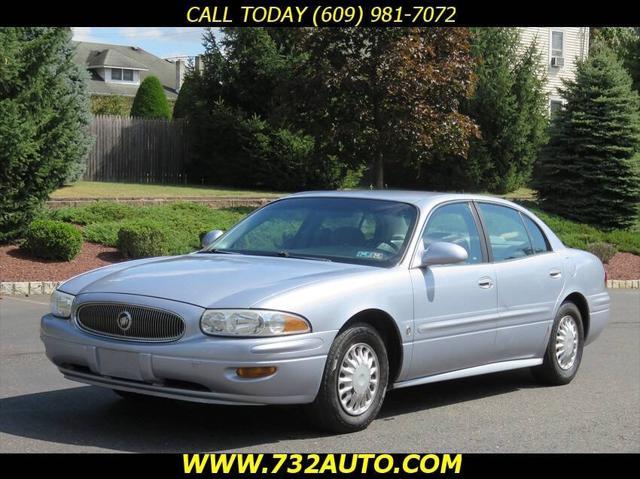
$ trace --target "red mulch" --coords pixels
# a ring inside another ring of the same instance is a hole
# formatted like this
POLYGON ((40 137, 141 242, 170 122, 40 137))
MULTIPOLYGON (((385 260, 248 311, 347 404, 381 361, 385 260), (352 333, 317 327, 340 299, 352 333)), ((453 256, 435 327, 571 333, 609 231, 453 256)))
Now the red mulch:
POLYGON ((0 281, 62 281, 81 273, 99 267, 122 261, 123 259, 117 249, 96 244, 85 242, 79 255, 71 262, 37 259, 30 257, 15 245, 0 245, 0 281))
POLYGON ((613 258, 605 265, 605 269, 608 275, 608 279, 625 280, 635 280, 640 279, 640 256, 629 253, 622 253, 620 252, 615 254, 613 258))

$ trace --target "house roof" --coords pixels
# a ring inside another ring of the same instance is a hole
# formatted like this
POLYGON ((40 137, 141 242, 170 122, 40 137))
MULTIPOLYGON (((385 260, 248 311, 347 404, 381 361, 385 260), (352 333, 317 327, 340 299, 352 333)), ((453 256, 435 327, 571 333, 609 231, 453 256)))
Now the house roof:
POLYGON ((135 96, 139 85, 119 83, 107 83, 98 76, 95 69, 106 67, 116 67, 140 70, 140 81, 151 75, 158 77, 163 87, 168 99, 173 100, 177 99, 177 92, 175 88, 176 76, 176 68, 175 63, 156 56, 138 47, 88 42, 73 42, 75 49, 74 62, 90 70, 91 77, 88 83, 89 94, 103 95, 135 96))
POLYGON ((89 64, 86 68, 116 67, 139 70, 149 70, 147 67, 138 61, 131 58, 113 49, 109 48, 101 51, 92 51, 88 59, 87 60, 89 64))

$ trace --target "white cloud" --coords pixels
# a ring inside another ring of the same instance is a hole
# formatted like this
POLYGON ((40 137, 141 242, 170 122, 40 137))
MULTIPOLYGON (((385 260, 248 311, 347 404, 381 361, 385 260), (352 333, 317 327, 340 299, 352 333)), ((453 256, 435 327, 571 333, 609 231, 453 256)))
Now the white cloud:
POLYGON ((118 29, 120 34, 125 37, 130 39, 151 38, 161 38, 165 36, 163 29, 154 27, 122 27, 118 29))
POLYGON ((80 41, 96 41, 96 38, 92 35, 92 31, 93 31, 92 27, 72 27, 73 36, 73 40, 80 41))

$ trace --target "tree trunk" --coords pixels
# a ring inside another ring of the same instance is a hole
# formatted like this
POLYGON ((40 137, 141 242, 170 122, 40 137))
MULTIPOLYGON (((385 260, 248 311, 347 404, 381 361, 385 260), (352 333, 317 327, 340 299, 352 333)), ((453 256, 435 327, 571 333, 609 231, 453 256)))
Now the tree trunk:
POLYGON ((378 154, 375 163, 375 175, 376 189, 384 189, 384 160, 382 154, 378 154))

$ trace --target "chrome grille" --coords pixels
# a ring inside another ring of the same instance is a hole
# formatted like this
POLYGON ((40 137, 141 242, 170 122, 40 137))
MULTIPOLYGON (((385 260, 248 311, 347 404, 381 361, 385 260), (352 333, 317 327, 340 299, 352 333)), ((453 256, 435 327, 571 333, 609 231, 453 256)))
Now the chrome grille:
POLYGON ((83 329, 96 334, 122 339, 149 341, 171 341, 179 338, 184 334, 185 324, 181 317, 176 314, 163 310, 142 306, 114 303, 92 303, 79 306, 76 313, 77 323, 83 329), (119 322, 119 317, 126 316, 127 312, 130 320, 123 320, 125 328, 119 322))

